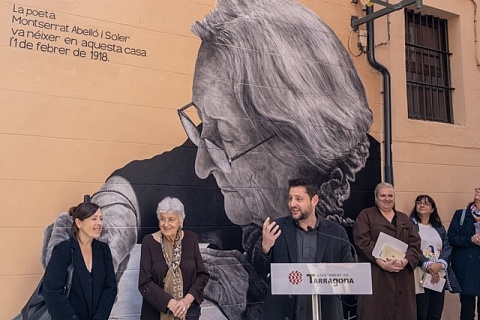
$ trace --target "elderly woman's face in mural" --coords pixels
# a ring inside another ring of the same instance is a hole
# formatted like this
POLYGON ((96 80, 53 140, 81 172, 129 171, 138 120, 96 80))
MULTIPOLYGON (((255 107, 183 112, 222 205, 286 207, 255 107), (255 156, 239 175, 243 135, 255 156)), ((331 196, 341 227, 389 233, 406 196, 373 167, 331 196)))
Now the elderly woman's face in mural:
POLYGON ((239 225, 245 225, 253 222, 260 225, 267 216, 273 217, 284 216, 287 211, 287 180, 296 174, 295 163, 284 163, 266 151, 265 145, 275 143, 276 136, 269 139, 262 138, 255 130, 251 120, 238 107, 234 94, 234 80, 228 78, 227 74, 228 66, 220 59, 210 53, 207 46, 202 45, 198 55, 193 88, 193 105, 185 113, 191 112, 193 108, 197 108, 198 115, 203 124, 200 135, 197 139, 189 132, 189 137, 198 147, 196 162, 196 173, 201 178, 206 178, 209 174, 213 174, 225 198, 225 208, 227 215, 231 221, 239 225))

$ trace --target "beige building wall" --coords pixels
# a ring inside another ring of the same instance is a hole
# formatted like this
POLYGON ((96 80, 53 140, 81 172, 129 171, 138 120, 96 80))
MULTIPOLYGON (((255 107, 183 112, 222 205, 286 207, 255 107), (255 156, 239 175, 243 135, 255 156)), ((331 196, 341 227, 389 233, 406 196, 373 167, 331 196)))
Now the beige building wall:
POLYGON ((186 138, 175 109, 190 101, 193 69, 200 41, 189 31, 190 24, 204 16, 215 4, 213 0, 134 1, 130 0, 84 1, 2 1, 0 5, 0 140, 0 189, 2 208, 0 219, 0 257, 0 318, 9 319, 17 314, 35 287, 43 271, 39 260, 44 227, 53 222, 57 215, 83 200, 83 194, 96 192, 109 175, 116 169, 135 159, 149 158, 182 143, 186 138), (47 30, 27 25, 27 20, 56 24, 58 30, 47 30), (122 46, 122 53, 106 52, 97 48, 102 43, 122 46), (35 39, 33 34, 27 32, 45 31, 46 39, 35 39), (69 31, 63 32, 59 29, 68 25, 69 31), (129 54, 135 48, 138 55, 129 54))
MULTIPOLYGON (((473 198, 474 188, 479 186, 480 166, 478 159, 480 155, 480 115, 478 104, 480 93, 480 69, 476 52, 474 16, 474 1, 442 1, 424 0, 424 6, 421 10, 422 14, 428 14, 448 20, 452 85, 455 89, 453 93, 453 108, 454 124, 408 119, 406 88, 404 29, 403 11, 391 15, 391 45, 378 48, 379 58, 390 70, 392 78, 392 110, 394 178, 397 195, 397 208, 409 213, 413 207, 413 200, 419 194, 429 194, 436 200, 442 220, 448 225, 455 210, 466 206, 473 198)), ((376 27, 379 33, 383 27, 380 21, 376 27)))
MULTIPOLYGON (((428 14, 448 20, 452 85, 455 89, 453 93, 453 110, 454 124, 408 119, 406 88, 404 29, 404 14, 400 12, 390 15, 390 44, 377 48, 378 58, 390 70, 392 79, 392 108, 393 166, 397 209, 408 213, 412 211, 414 198, 420 194, 428 194, 435 199, 441 217, 447 228, 456 209, 466 207, 467 203, 472 201, 475 187, 480 186, 480 128, 478 124, 480 120, 479 104, 480 92, 480 72, 478 50, 478 27, 475 26, 474 5, 478 1, 446 1, 424 0, 421 14, 428 14)), ((458 295, 447 293, 442 319, 458 319, 460 306, 458 295)), ((380 19, 376 24, 377 44, 386 38, 386 19, 380 19)))
MULTIPOLYGON (((43 271, 39 260, 44 227, 52 222, 58 214, 81 201, 83 194, 95 192, 113 171, 134 159, 148 158, 181 144, 187 138, 177 118, 176 109, 190 101, 195 58, 200 42, 189 30, 190 23, 200 19, 216 5, 214 0, 134 0, 78 1, 24 0, 20 2, 0 0, 0 189, 2 208, 0 216, 0 283, 0 317, 8 319, 17 314, 36 285, 43 271), (43 30, 46 38, 36 39, 38 27, 20 24, 27 20, 35 20, 59 25, 57 30, 43 30), (122 54, 82 46, 82 40, 87 45, 114 44, 122 47, 122 54), (75 33, 61 31, 66 25, 83 29, 75 33)), ((398 209, 408 212, 417 193, 428 193, 436 199, 443 219, 447 224, 454 210, 468 203, 479 181, 480 115, 478 111, 480 72, 475 55, 473 1, 425 0, 422 11, 449 19, 455 121, 453 125, 408 119, 406 101, 403 10, 376 21, 376 43, 389 42, 377 47, 377 59, 390 70, 392 78, 393 149, 394 172, 398 209)), ((303 4, 315 11, 334 30, 345 46, 352 48, 352 56, 357 54, 357 35, 350 30, 350 15, 363 16, 362 6, 353 4, 348 0, 301 0, 303 4)), ((352 58, 363 80, 375 119, 370 133, 379 141, 383 141, 382 102, 382 77, 368 65, 365 54, 352 58)))

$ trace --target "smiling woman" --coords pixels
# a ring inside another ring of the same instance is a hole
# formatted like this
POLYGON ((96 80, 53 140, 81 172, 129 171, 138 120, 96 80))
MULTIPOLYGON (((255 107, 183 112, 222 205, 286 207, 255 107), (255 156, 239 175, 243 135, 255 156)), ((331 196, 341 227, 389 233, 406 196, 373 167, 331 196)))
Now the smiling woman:
POLYGON ((177 319, 198 320, 200 316, 200 305, 203 300, 203 290, 209 278, 201 256, 196 235, 189 231, 182 230, 185 213, 183 203, 177 198, 166 197, 158 204, 157 213, 160 230, 150 235, 145 236, 142 243, 141 252, 139 280, 139 290, 143 297, 141 319, 146 320, 154 319, 169 320, 177 319))
POLYGON ((410 320, 416 318, 416 308, 415 293, 414 272, 421 255, 420 245, 421 241, 418 233, 413 226, 407 215, 394 209, 395 201, 394 187, 388 183, 379 183, 375 189, 375 198, 376 206, 362 210, 355 221, 353 232, 354 240, 361 262, 371 262, 373 295, 362 295, 358 297, 357 320, 376 320, 391 319, 410 320), (408 244, 408 248, 403 259, 385 259, 375 258, 372 253, 377 240, 381 232, 408 244))
POLYGON ((89 196, 87 200, 75 207, 70 208, 69 215, 74 219, 71 228, 71 237, 55 246, 44 276, 44 294, 48 309, 54 319, 79 319, 83 320, 96 319, 108 319, 117 293, 117 286, 110 249, 107 244, 96 240, 101 234, 103 227, 103 221, 102 212, 98 205, 89 201, 89 196), (70 293, 68 296, 63 293, 67 270, 73 260, 74 269, 70 293))
POLYGON ((458 290, 456 279, 449 265, 452 249, 448 239, 447 233, 441 221, 435 201, 428 195, 420 195, 416 197, 414 207, 410 215, 412 221, 422 240, 421 248, 423 253, 415 271, 417 310, 417 320, 441 320, 444 305, 445 295, 444 287, 440 285, 440 291, 431 289, 426 285, 423 277, 428 273, 431 277, 430 284, 440 283, 445 279, 445 288, 454 291, 458 290))
MULTIPOLYGON (((91 253, 91 251, 88 245, 92 242, 93 239, 97 239, 100 237, 103 227, 103 218, 101 209, 99 207, 91 216, 88 211, 79 209, 77 206, 71 215, 74 219, 73 229, 72 231, 77 235, 77 239, 81 245, 81 249, 91 253)), ((85 255, 83 259, 87 258, 85 255)), ((91 255, 89 258, 91 259, 91 255)))

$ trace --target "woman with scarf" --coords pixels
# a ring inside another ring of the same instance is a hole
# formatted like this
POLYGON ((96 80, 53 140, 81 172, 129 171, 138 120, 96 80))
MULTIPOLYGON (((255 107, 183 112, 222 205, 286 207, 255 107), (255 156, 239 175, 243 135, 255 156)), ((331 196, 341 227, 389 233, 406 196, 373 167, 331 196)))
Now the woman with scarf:
POLYGON ((160 230, 152 234, 146 235, 142 241, 139 277, 139 290, 143 298, 141 313, 141 320, 175 320, 179 319, 198 320, 200 316, 200 305, 203 300, 203 291, 209 278, 200 253, 197 237, 194 233, 182 229, 185 216, 184 207, 180 199, 166 197, 158 204, 157 215, 159 222, 160 230))
POLYGON ((453 248, 451 260, 452 267, 457 277, 461 288, 460 299, 461 305, 460 320, 473 320, 477 306, 477 314, 480 313, 480 277, 480 188, 476 188, 473 202, 469 203, 465 209, 460 209, 455 212, 448 230, 448 234, 450 243, 453 248))

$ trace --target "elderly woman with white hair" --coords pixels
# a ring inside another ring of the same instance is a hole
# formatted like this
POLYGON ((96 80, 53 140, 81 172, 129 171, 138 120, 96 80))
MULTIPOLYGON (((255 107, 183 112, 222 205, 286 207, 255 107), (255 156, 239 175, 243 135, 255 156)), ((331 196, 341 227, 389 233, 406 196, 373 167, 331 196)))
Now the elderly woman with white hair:
POLYGON ((208 281, 209 276, 201 256, 196 235, 192 232, 182 229, 185 216, 184 207, 180 199, 167 197, 158 204, 157 215, 159 222, 160 230, 152 234, 145 236, 142 242, 139 276, 139 290, 143 298, 141 313, 141 320, 159 319, 163 320, 184 319, 192 320, 200 318, 200 305, 203 300, 203 291, 208 281))

